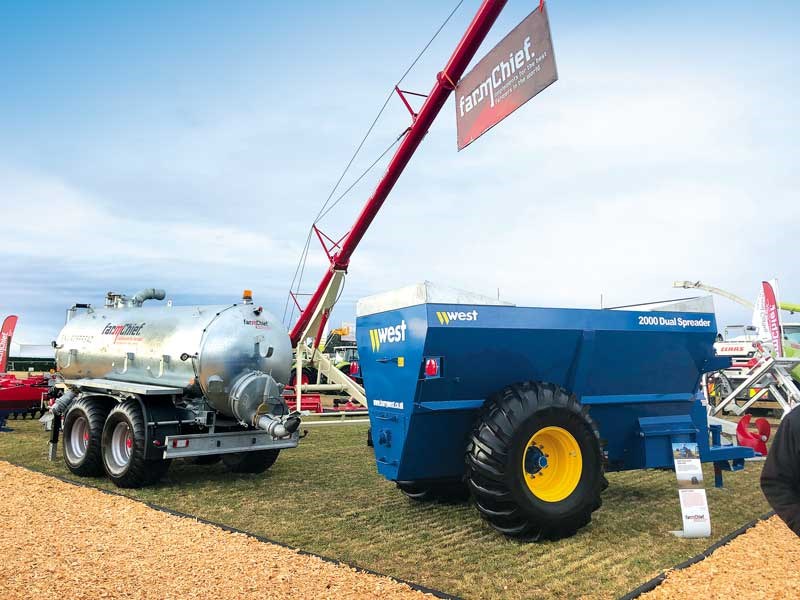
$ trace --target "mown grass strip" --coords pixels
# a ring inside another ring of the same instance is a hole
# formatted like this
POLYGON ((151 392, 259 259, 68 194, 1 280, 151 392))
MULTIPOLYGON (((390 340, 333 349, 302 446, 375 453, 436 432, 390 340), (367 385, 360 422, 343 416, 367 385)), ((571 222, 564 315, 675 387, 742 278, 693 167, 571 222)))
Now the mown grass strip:
MULTIPOLYGON (((274 466, 264 475, 231 475, 220 465, 205 467, 176 462, 163 483, 151 488, 123 491, 124 495, 198 517, 374 571, 467 598, 617 598, 657 574, 703 551, 709 541, 677 539, 668 532, 681 526, 674 474, 668 471, 643 471, 609 474, 610 488, 603 494, 603 507, 595 513, 592 523, 568 540, 528 544, 507 540, 490 529, 468 504, 420 504, 409 501, 376 473, 372 451, 365 444, 365 425, 315 429, 297 450, 283 452, 274 466)), ((726 489, 707 489, 712 518, 712 539, 718 539, 769 510, 757 484, 761 465, 748 464, 746 471, 726 475, 726 489)), ((61 462, 49 463, 46 459, 47 436, 37 423, 29 421, 10 421, 13 432, 0 434, 0 458, 74 481, 61 462)), ((88 484, 104 489, 115 489, 105 479, 90 479, 88 484)), ((710 466, 704 476, 713 482, 710 466)))

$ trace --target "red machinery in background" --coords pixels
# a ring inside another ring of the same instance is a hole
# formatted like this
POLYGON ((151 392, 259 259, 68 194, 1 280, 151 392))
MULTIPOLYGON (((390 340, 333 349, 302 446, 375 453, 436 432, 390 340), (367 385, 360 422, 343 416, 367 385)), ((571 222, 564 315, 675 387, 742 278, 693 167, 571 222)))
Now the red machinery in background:
POLYGON ((28 377, 20 380, 13 374, 1 374, 0 379, 0 420, 10 417, 15 418, 19 416, 23 418, 29 415, 33 418, 38 411, 42 416, 47 410, 47 395, 50 389, 50 378, 44 375, 28 377))
POLYGON ((752 448, 763 456, 766 456, 768 451, 766 445, 771 433, 771 427, 768 421, 762 417, 755 420, 755 426, 757 431, 753 432, 750 428, 751 414, 745 414, 737 425, 736 431, 738 444, 744 446, 752 448))
POLYGON ((9 315, 3 321, 0 331, 0 427, 2 427, 6 418, 29 415, 33 418, 38 410, 42 415, 47 411, 45 399, 50 387, 50 378, 44 375, 32 376, 19 380, 15 375, 5 372, 13 335, 18 319, 17 315, 9 315))

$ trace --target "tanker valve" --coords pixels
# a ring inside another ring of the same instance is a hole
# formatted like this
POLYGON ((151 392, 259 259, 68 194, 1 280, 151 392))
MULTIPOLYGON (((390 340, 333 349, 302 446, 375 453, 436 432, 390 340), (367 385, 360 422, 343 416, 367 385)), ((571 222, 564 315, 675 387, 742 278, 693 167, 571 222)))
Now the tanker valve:
POLYGON ((295 412, 282 419, 276 418, 269 415, 264 415, 259 417, 256 424, 258 428, 266 431, 275 438, 282 438, 291 436, 299 427, 301 420, 299 414, 295 412))

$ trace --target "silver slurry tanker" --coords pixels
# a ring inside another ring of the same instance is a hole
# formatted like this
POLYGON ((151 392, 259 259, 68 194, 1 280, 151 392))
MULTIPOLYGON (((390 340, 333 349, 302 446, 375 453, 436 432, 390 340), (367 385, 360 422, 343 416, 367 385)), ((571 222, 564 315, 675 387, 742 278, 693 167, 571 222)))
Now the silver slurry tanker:
POLYGON ((86 477, 104 473, 120 487, 138 487, 156 481, 166 472, 172 458, 195 457, 195 462, 210 464, 220 459, 234 472, 262 472, 274 463, 280 450, 298 446, 299 414, 290 413, 282 397, 283 386, 288 382, 293 353, 287 330, 272 314, 253 304, 251 291, 245 290, 241 304, 207 306, 142 305, 148 300, 164 300, 165 291, 150 288, 130 297, 110 292, 102 309, 79 303, 67 311, 67 322, 54 343, 58 373, 63 380, 63 394, 54 402, 48 424, 52 429, 49 458, 54 461, 59 434, 63 430, 64 461, 72 472, 86 477))

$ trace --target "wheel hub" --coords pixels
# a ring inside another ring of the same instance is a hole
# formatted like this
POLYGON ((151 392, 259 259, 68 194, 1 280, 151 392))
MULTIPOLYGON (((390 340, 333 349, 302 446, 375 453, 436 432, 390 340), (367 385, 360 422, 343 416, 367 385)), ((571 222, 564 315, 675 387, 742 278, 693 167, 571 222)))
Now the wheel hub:
POLYGON ((112 474, 117 475, 123 473, 128 466, 131 460, 133 452, 133 437, 131 429, 126 422, 119 422, 115 424, 110 436, 109 444, 104 450, 106 467, 112 474))
POLYGON ((78 416, 73 422, 69 438, 65 440, 65 448, 72 463, 77 463, 81 461, 87 453, 89 444, 90 436, 89 424, 86 418, 82 416, 78 416))
POLYGON ((524 469, 527 475, 535 476, 548 466, 548 461, 547 457, 537 445, 527 447, 524 462, 524 469))
POLYGON ((542 428, 533 434, 526 445, 523 456, 523 474, 526 485, 533 495, 546 502, 557 502, 563 500, 573 493, 580 480, 582 471, 582 458, 579 444, 570 432, 560 427, 551 426, 542 428))

